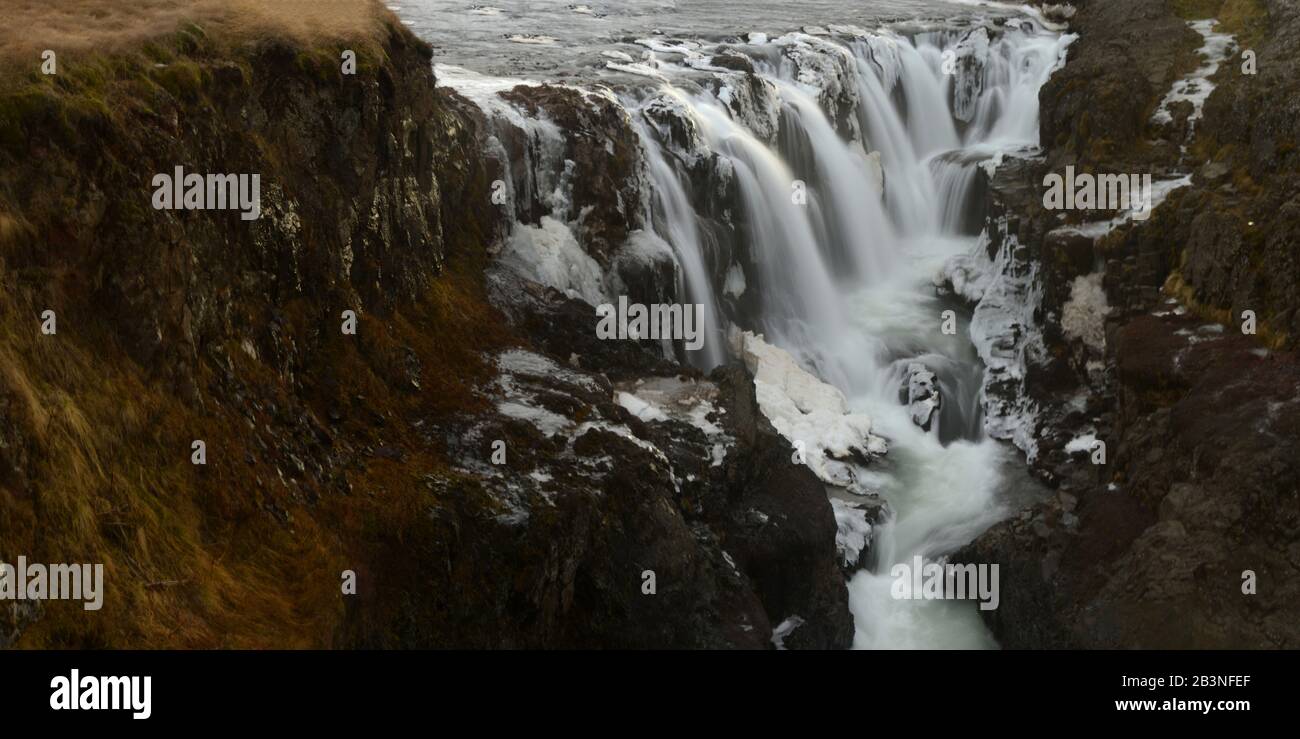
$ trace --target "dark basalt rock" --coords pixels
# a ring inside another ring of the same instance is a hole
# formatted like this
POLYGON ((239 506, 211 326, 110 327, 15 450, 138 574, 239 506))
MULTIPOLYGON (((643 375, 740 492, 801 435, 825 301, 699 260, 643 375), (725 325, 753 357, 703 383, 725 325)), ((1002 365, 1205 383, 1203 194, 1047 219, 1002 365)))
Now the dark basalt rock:
MULTIPOLYGON (((640 145, 622 107, 598 95, 585 95, 576 89, 546 85, 531 86, 521 85, 500 95, 532 117, 541 117, 556 123, 565 138, 564 158, 574 164, 568 179, 572 187, 572 217, 579 220, 579 242, 603 266, 608 266, 615 250, 623 244, 629 232, 641 226, 640 163, 640 145)), ((537 199, 530 203, 516 204, 525 220, 534 222, 551 209, 537 199)), ((525 142, 506 142, 512 163, 526 161, 523 150, 525 142)))
POLYGON ((579 299, 568 298, 555 290, 523 279, 504 269, 491 269, 488 274, 490 294, 495 305, 526 335, 546 352, 584 370, 603 374, 615 381, 647 376, 672 376, 690 370, 664 358, 659 343, 653 340, 603 340, 596 335, 596 328, 599 318, 593 306, 579 299))
MULTIPOLYGON (((788 645, 843 649, 853 636, 846 589, 836 564, 834 519, 822 487, 756 410, 752 377, 732 367, 711 383, 664 357, 653 342, 600 341, 593 307, 487 267, 502 221, 491 200, 494 169, 483 154, 487 122, 473 105, 434 84, 429 48, 394 21, 356 80, 341 80, 332 49, 325 64, 287 41, 242 47, 234 59, 178 56, 156 84, 113 86, 114 115, 85 121, 72 132, 50 124, 59 110, 0 110, 0 244, 6 248, 0 308, 10 318, 58 307, 59 337, 32 340, 27 329, 0 337, 0 559, 26 552, 74 562, 92 556, 110 564, 108 605, 92 622, 55 604, 44 612, 22 609, 0 616, 0 644, 24 646, 719 647, 771 648, 772 624, 796 614, 805 620, 788 645), (222 211, 153 211, 148 176, 181 163, 194 172, 260 172, 262 217, 248 225, 222 211), (714 441, 692 423, 638 419, 615 401, 614 381, 675 377, 713 388, 717 424, 731 441, 717 465, 714 441), (208 439, 208 465, 189 465, 189 439, 208 439), (347 569, 361 582, 356 596, 340 596, 339 572, 347 569), (338 330, 345 308, 361 319, 355 336, 338 330), (641 591, 647 569, 657 576, 654 595, 641 591), (22 158, 10 147, 17 114, 22 158)), ((551 119, 568 134, 583 246, 605 264, 641 223, 637 141, 618 107, 561 87, 509 91, 510 102, 551 119)), ((661 290, 663 274, 627 275, 647 296, 661 290)))
MULTIPOLYGON (((721 465, 713 464, 713 443, 696 427, 673 421, 644 422, 608 400, 586 397, 595 407, 547 406, 584 423, 600 421, 619 424, 664 453, 672 474, 645 449, 609 430, 588 429, 573 442, 573 453, 588 460, 611 460, 610 477, 634 486, 638 496, 658 495, 694 538, 664 542, 661 551, 669 548, 715 559, 711 577, 733 578, 736 591, 754 600, 737 599, 728 612, 718 604, 680 603, 675 607, 719 612, 718 626, 695 623, 696 636, 677 633, 659 646, 769 646, 772 626, 794 615, 806 622, 784 643, 790 648, 845 648, 853 638, 844 577, 837 564, 836 525, 824 488, 809 469, 792 461, 793 449, 771 426, 758 409, 752 378, 741 364, 716 369, 707 384, 716 387, 714 421, 729 438, 721 465), (757 604, 760 611, 746 610, 745 602, 757 604), (681 485, 674 491, 670 477, 681 485)), ((495 270, 492 274, 494 300, 557 362, 578 373, 597 372, 592 382, 634 382, 654 375, 701 383, 700 374, 664 360, 655 342, 595 340, 593 309, 588 304, 523 281, 511 274, 495 270)), ((592 487, 592 473, 563 473, 564 457, 530 455, 523 471, 534 468, 569 486, 592 487)), ((633 620, 618 627, 631 633, 584 636, 580 644, 624 643, 628 638, 647 639, 633 620)), ((603 570, 618 562, 601 554, 582 560, 603 570)), ((608 617, 597 606, 572 612, 579 619, 608 617)), ((680 592, 711 593, 715 586, 696 582, 680 592)), ((647 554, 637 554, 637 562, 650 562, 647 554)))
POLYGON ((1048 505, 994 527, 957 556, 967 562, 1002 562, 1002 604, 988 622, 1006 647, 1288 648, 1300 643, 1292 615, 1300 605, 1293 527, 1300 518, 1300 406, 1294 394, 1300 366, 1293 355, 1259 356, 1248 337, 1216 337, 1193 343, 1178 333, 1202 325, 1198 320, 1148 318, 1125 327, 1117 352, 1126 371, 1120 376, 1119 425, 1108 438, 1112 454, 1105 467, 1089 469, 1087 459, 1070 463, 1084 478, 1048 505), (1243 576, 1248 570, 1271 584, 1253 594, 1243 594, 1243 576))
POLYGON ((748 57, 740 54, 728 53, 714 55, 711 60, 712 65, 734 71, 749 73, 754 73, 753 61, 748 57))
POLYGON ((752 377, 737 363, 714 371, 712 378, 720 387, 723 418, 735 424, 727 429, 737 440, 736 452, 729 453, 724 476, 728 482, 728 505, 718 524, 740 567, 749 575, 773 625, 797 614, 805 623, 784 641, 788 648, 846 648, 852 643, 853 629, 844 577, 837 565, 836 523, 823 485, 806 466, 792 463, 790 444, 774 430, 758 408, 752 377))
MULTIPOLYGON (((1300 548, 1294 545, 1294 521, 1300 517, 1296 388, 1300 365, 1294 352, 1275 350, 1294 343, 1294 168, 1276 142, 1296 125, 1296 117, 1269 103, 1300 85, 1295 54, 1300 45, 1296 8, 1271 0, 1257 4, 1268 12, 1268 31, 1252 43, 1280 62, 1263 78, 1238 74, 1240 59, 1225 62, 1188 149, 1196 174, 1192 186, 1173 193, 1146 223, 1123 225, 1095 243, 1052 230, 1061 222, 1029 198, 1008 197, 995 182, 994 195, 1020 216, 1019 236, 1040 266, 1043 332, 1049 361, 1030 366, 1025 389, 1040 405, 1039 455, 1033 471, 1057 488, 1057 496, 995 526, 954 556, 959 561, 1001 563, 1001 606, 983 615, 1003 646, 1014 648, 1295 648, 1300 638, 1293 615, 1300 607, 1300 548), (1077 363, 1057 321, 1073 280, 1100 265, 1109 303, 1103 368, 1077 363), (1094 465, 1089 454, 1066 454, 1065 443, 1088 432, 1106 444, 1106 462, 1094 465), (1264 328, 1259 337, 1242 335, 1240 312, 1255 309, 1264 328), (1242 592, 1247 570, 1270 587, 1242 592)), ((1050 168, 1072 163, 1115 172, 1177 171, 1186 125, 1147 127, 1146 120, 1175 77, 1195 68, 1196 37, 1162 5, 1088 0, 1071 23, 1082 36, 1070 49, 1070 61, 1043 89, 1043 136, 1050 168)))

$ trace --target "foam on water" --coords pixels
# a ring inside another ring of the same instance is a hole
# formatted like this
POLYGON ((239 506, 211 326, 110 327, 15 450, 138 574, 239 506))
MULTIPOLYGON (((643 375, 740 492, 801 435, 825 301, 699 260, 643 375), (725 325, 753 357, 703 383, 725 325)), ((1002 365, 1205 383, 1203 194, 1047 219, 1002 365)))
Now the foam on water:
MULTIPOLYGON (((1009 438, 1031 426, 1011 408, 985 406, 984 366, 1015 369, 1024 356, 1001 356, 995 333, 1003 318, 1020 321, 1033 307, 1030 285, 1001 283, 977 232, 976 185, 1007 154, 1031 151, 1038 145, 1038 89, 1062 63, 1070 40, 1036 13, 979 2, 980 13, 1019 14, 1021 21, 1002 25, 964 16, 960 23, 880 25, 862 17, 820 19, 821 29, 751 28, 724 38, 645 33, 635 43, 593 44, 591 61, 575 77, 619 84, 617 95, 641 141, 647 194, 645 223, 674 259, 679 300, 705 304, 708 336, 762 333, 750 352, 781 372, 754 365, 764 407, 784 434, 833 453, 811 455, 810 464, 824 479, 859 493, 878 491, 888 502, 891 516, 873 527, 841 502, 835 509, 845 558, 871 541, 875 564, 848 582, 858 648, 994 646, 972 602, 894 600, 889 567, 919 555, 932 560, 950 554, 1007 513, 1017 465, 1013 449, 989 437, 1009 438), (933 373, 942 399, 937 423, 922 431, 899 396, 915 363, 933 373), (960 304, 935 292, 935 277, 945 270, 967 297, 1004 296, 971 323, 960 304), (871 437, 888 438, 886 462, 864 468, 835 459, 853 451, 873 453, 871 437), (754 77, 715 63, 719 55, 746 56, 756 71, 754 77), (960 331, 951 335, 940 330, 944 310, 960 313, 960 331), (956 71, 943 68, 948 49, 964 60, 956 71), (735 193, 735 206, 717 199, 722 190, 735 193)), ((518 82, 495 82, 440 65, 439 78, 478 101, 497 123, 528 131, 530 164, 510 184, 512 192, 545 194, 552 211, 542 224, 516 224, 541 263, 519 271, 545 277, 589 301, 596 291, 587 268, 557 231, 577 226, 564 187, 565 162, 555 160, 563 133, 508 106, 494 93, 518 82)), ((687 359, 705 369, 747 352, 711 341, 687 359)), ((615 7, 603 21, 624 21, 615 7)), ((537 26, 558 37, 564 27, 537 26)), ((632 397, 623 402, 653 416, 632 397)))

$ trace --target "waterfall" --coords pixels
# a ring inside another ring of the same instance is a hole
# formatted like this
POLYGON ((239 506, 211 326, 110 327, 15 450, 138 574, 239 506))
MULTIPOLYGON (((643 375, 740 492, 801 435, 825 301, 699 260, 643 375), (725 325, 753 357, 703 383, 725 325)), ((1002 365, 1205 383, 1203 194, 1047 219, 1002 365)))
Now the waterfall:
MULTIPOLYGON (((887 461, 868 478, 893 512, 874 532, 875 566, 855 574, 849 584, 858 647, 993 646, 970 602, 894 600, 889 567, 918 555, 931 559, 948 554, 1006 514, 1005 473, 1015 451, 987 436, 981 391, 984 366, 969 339, 971 315, 959 302, 936 294, 934 279, 948 259, 978 249, 982 182, 1004 154, 1032 152, 1038 145, 1038 89, 1062 62, 1071 37, 1028 16, 1001 24, 986 22, 919 32, 885 28, 829 38, 798 33, 741 42, 679 42, 659 37, 638 41, 646 50, 641 60, 610 62, 608 72, 621 82, 617 96, 639 138, 647 187, 645 226, 670 249, 678 278, 677 299, 704 304, 709 341, 688 360, 706 370, 728 359, 722 336, 732 327, 760 332, 815 374, 840 389, 891 443, 887 461), (919 364, 934 375, 943 403, 928 431, 914 423, 904 402, 910 369, 919 364), (947 309, 960 316, 960 332, 943 331, 941 317, 947 309), (717 62, 724 55, 745 64, 717 62)), ((532 162, 556 161, 555 131, 483 99, 484 85, 452 70, 452 85, 475 96, 498 126, 528 127, 531 166, 513 169, 512 193, 551 192, 564 173, 539 173, 532 162)), ((553 219, 574 218, 564 197, 554 196, 553 219)))
POLYGON ((668 162, 653 139, 641 127, 638 132, 647 147, 649 174, 656 194, 659 219, 657 228, 673 250, 681 266, 682 283, 678 292, 687 303, 699 303, 704 306, 703 321, 706 341, 692 361, 708 369, 724 362, 723 333, 714 292, 705 263, 706 256, 701 237, 700 227, 678 173, 668 162))
POLYGON ((848 150, 812 96, 790 83, 783 83, 778 86, 781 98, 789 105, 795 119, 794 123, 807 135, 813 155, 813 165, 826 185, 823 193, 826 228, 831 229, 825 240, 833 253, 833 261, 849 270, 838 279, 842 286, 859 284, 863 281, 880 279, 892 269, 896 256, 896 236, 893 225, 884 212, 881 173, 872 171, 873 162, 858 151, 848 150))

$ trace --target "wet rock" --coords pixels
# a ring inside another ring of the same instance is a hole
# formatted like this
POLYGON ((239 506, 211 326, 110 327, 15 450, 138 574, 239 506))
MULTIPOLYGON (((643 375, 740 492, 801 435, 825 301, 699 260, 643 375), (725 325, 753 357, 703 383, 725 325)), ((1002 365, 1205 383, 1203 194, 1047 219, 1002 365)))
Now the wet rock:
POLYGON ((712 57, 711 61, 711 65, 739 72, 750 73, 754 73, 753 62, 749 57, 739 54, 717 54, 712 57))
MULTIPOLYGON (((1006 199, 1020 216, 1021 238, 1041 267, 1042 313, 1048 362, 1030 365, 1025 391, 1038 402, 1042 430, 1036 472, 1061 488, 1056 497, 990 529, 958 555, 966 561, 1002 562, 1003 600, 997 612, 983 614, 1004 647, 1249 648, 1297 644, 1300 633, 1273 614, 1297 609, 1296 570, 1277 522, 1300 517, 1292 461, 1300 436, 1290 399, 1300 365, 1292 352, 1271 352, 1238 330, 1237 316, 1249 304, 1280 329, 1264 341, 1283 345, 1295 315, 1280 306, 1295 280, 1292 258, 1273 250, 1281 234, 1293 234, 1296 183, 1274 156, 1275 134, 1295 127, 1295 116, 1263 103, 1262 88, 1275 96, 1300 87, 1300 67, 1290 61, 1274 67, 1264 88, 1228 61, 1223 68, 1194 135, 1220 149, 1196 169, 1192 186, 1173 193, 1145 224, 1121 226, 1093 243, 1057 236, 1057 222, 1029 200, 1006 199), (1054 328, 1077 276, 1092 271, 1093 259, 1102 260, 1107 301, 1105 355, 1075 362, 1065 332, 1054 328), (1108 444, 1105 465, 1061 453, 1065 442, 1089 431, 1108 444), (1241 588, 1244 571, 1281 573, 1277 589, 1250 597, 1241 588), (1245 171, 1259 186, 1252 205, 1269 204, 1267 216, 1235 193, 1245 171)), ((1079 162, 1104 171, 1178 171, 1187 110, 1175 110, 1174 125, 1150 127, 1144 117, 1177 77, 1195 68, 1198 40, 1178 17, 1158 6, 1094 0, 1079 7, 1071 26, 1081 33, 1067 64, 1043 89, 1043 136, 1049 167, 1079 162)), ((1290 60, 1300 41, 1299 14, 1285 3, 1265 2, 1273 26, 1252 43, 1290 60)), ((1192 141, 1192 162, 1205 160, 1192 141)))
MULTIPOLYGON (((566 217, 578 220, 579 242, 586 251, 604 266, 609 264, 614 252, 632 230, 640 227, 640 145, 621 106, 602 96, 585 94, 572 88, 547 85, 521 85, 500 94, 502 98, 517 106, 531 117, 541 117, 554 123, 563 135, 565 175, 571 199, 566 217)), ((526 222, 533 222, 552 211, 551 205, 540 198, 550 193, 535 193, 532 202, 515 204, 526 222)), ((529 141, 522 131, 506 143, 511 162, 531 161, 526 151, 529 141)))
POLYGON ((934 373, 929 371, 923 363, 909 363, 907 370, 906 400, 912 422, 923 430, 929 431, 934 415, 942 408, 942 398, 934 373))

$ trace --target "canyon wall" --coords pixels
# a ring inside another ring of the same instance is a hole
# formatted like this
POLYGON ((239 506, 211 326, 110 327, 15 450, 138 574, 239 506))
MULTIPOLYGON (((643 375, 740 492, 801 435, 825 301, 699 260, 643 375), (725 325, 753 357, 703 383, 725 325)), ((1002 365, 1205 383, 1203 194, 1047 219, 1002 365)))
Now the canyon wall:
POLYGON ((1300 97, 1300 12, 1289 2, 1119 2, 1086 0, 1070 23, 1080 34, 1067 63, 1042 91, 1044 160, 1023 171, 1003 171, 994 183, 995 231, 1011 229, 1039 268, 1042 299, 1035 317, 1043 332, 1046 350, 1028 369, 1025 393, 1039 411, 1035 472, 1058 489, 1052 502, 1020 512, 974 541, 957 558, 1003 564, 1002 606, 985 618, 1005 647, 1294 648, 1300 644, 1300 542, 1300 366, 1296 358, 1297 212, 1296 104, 1300 97), (1091 173, 1153 173, 1157 180, 1191 174, 1148 219, 1088 233, 1043 208, 1041 177, 1070 165, 1091 173), (1187 21, 1218 16, 1221 30, 1235 35, 1238 47, 1210 78, 1215 86, 1198 121, 1191 102, 1174 103, 1169 123, 1153 122, 1153 114, 1174 82, 1202 67, 1201 38, 1187 21), (1257 316, 1256 332, 1246 334, 1245 310, 1257 316), (1095 440, 1105 443, 1105 461, 1094 458, 1095 440), (1246 50, 1254 52, 1257 74, 1248 73, 1246 50), (1077 329, 1092 324, 1091 342, 1077 329))
MULTIPOLYGON (((376 4, 376 31, 306 43, 288 36, 232 37, 197 22, 128 49, 67 55, 55 76, 7 59, 0 109, 0 561, 104 562, 107 588, 103 611, 83 612, 80 603, 52 601, 0 613, 0 645, 24 647, 772 647, 773 627, 792 616, 803 622, 784 642, 789 647, 846 647, 852 635, 831 507, 812 472, 790 462, 792 450, 756 410, 752 378, 741 364, 719 369, 711 380, 666 362, 652 343, 596 341, 591 306, 492 268, 490 252, 507 220, 494 202, 480 111, 435 82, 431 49, 376 4), (260 218, 244 221, 235 210, 157 210, 152 178, 180 166, 188 173, 254 173, 260 176, 260 218), (691 400, 700 417, 642 420, 617 402, 617 382, 653 381, 691 400), (356 52, 356 74, 342 73, 343 51, 356 52)), ((589 248, 613 248, 628 228, 597 211, 589 248)), ((593 178, 577 196, 605 197, 604 180, 593 178)))

